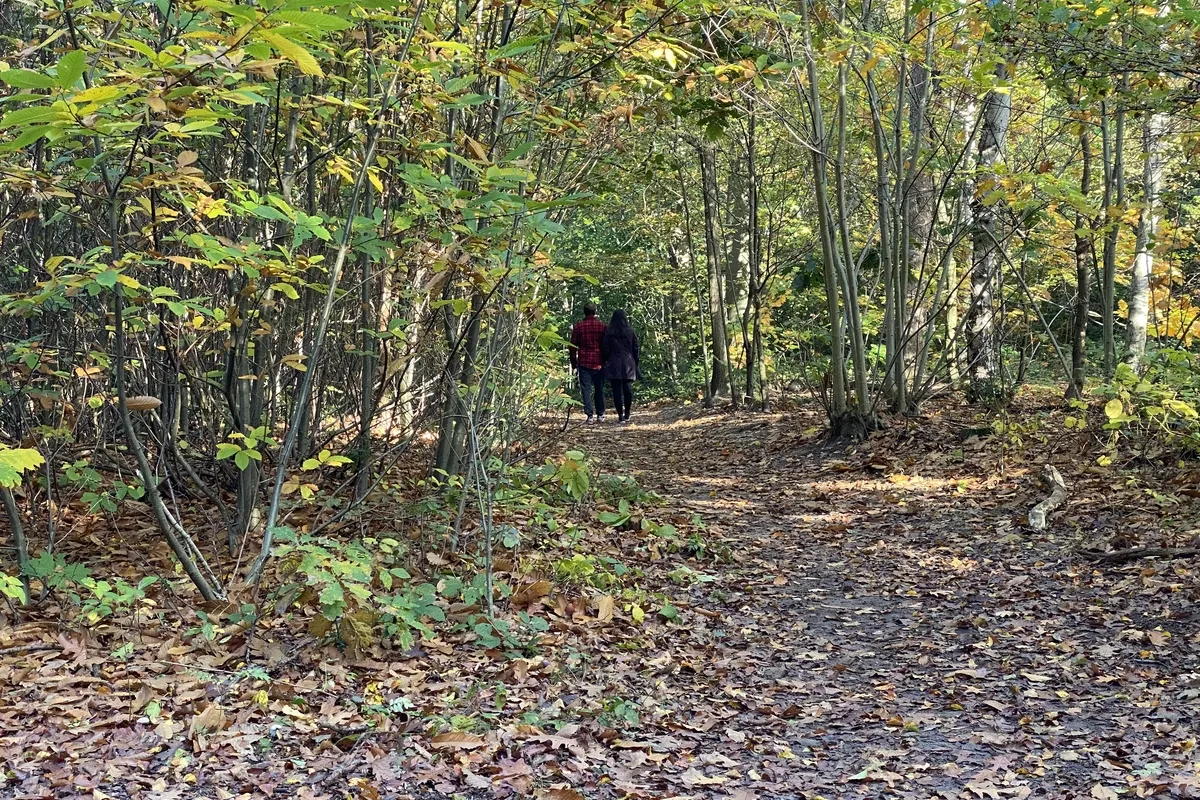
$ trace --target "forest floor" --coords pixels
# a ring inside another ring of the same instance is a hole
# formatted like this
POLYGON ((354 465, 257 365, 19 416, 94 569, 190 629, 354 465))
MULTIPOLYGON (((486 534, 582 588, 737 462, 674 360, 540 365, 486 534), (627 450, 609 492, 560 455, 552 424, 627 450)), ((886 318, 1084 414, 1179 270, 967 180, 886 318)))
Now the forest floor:
POLYGON ((1200 595, 1195 560, 1140 560, 1100 565, 1080 548, 1175 541, 1200 519, 1195 499, 1179 488, 1197 485, 1185 464, 1151 487, 1128 471, 1095 469, 1082 440, 977 440, 968 413, 956 410, 894 425, 862 445, 834 445, 823 439, 818 413, 724 415, 665 405, 636 413, 633 426, 570 427, 563 444, 586 451, 594 468, 632 476, 664 499, 647 513, 662 521, 704 518, 708 529, 687 550, 666 553, 636 529, 606 530, 590 546, 635 570, 646 609, 588 588, 533 599, 553 624, 538 648, 515 660, 442 635, 402 655, 374 650, 355 656, 316 646, 295 626, 264 626, 252 666, 239 663, 245 642, 236 636, 207 645, 153 625, 81 635, 37 621, 0 630, 1 797, 290 798, 730 798, 1091 798, 1200 796, 1200 595), (1025 528, 1025 514, 1044 494, 1035 477, 1045 460, 1060 466, 1072 495, 1043 534, 1025 528))

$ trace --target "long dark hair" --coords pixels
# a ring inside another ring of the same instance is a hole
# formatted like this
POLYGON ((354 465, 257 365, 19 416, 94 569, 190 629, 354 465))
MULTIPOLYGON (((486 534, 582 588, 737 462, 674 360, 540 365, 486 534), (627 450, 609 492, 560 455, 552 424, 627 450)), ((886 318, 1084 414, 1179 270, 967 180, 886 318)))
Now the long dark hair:
POLYGON ((627 314, 624 309, 616 309, 606 330, 606 334, 616 340, 623 341, 631 345, 635 338, 635 333, 629 322, 627 314))

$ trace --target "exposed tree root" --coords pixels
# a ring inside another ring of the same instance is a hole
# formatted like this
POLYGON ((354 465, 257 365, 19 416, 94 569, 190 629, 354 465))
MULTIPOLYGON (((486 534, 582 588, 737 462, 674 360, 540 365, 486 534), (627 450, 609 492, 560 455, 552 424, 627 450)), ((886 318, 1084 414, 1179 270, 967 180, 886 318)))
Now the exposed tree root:
POLYGON ((1043 479, 1049 487, 1051 492, 1047 498, 1036 505, 1028 513, 1029 525, 1033 530, 1044 531, 1048 526, 1048 516, 1067 499, 1067 488, 1064 480, 1059 472, 1054 466, 1047 464, 1044 468, 1043 479))

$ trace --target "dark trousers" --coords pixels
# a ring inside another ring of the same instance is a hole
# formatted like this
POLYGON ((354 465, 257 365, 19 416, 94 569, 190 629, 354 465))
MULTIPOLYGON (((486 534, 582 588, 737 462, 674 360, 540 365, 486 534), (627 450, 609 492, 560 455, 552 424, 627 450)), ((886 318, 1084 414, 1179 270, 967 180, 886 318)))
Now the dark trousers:
POLYGON ((613 379, 611 382, 615 408, 617 409, 619 419, 628 419, 630 414, 632 399, 632 380, 625 380, 613 379))
POLYGON ((603 384, 603 369, 589 369, 581 367, 578 370, 580 388, 585 413, 588 418, 592 418, 594 413, 601 417, 604 417, 605 407, 603 384))

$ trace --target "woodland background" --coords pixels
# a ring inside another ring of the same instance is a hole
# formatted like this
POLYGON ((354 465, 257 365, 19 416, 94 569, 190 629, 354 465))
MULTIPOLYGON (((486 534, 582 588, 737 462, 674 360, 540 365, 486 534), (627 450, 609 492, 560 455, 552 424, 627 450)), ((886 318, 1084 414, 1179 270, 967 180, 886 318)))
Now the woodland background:
MULTIPOLYGON (((644 342, 642 399, 659 396, 734 413, 819 403, 829 435, 848 443, 949 410, 963 439, 990 441, 1001 458, 1073 436, 1089 469, 1175 470, 1200 447, 1196 153, 1200 145, 1200 12, 1190 3, 911 0, 726 4, 702 0, 470 1, 15 0, 0 7, 0 485, 7 527, 0 585, 13 620, 47 615, 85 628, 181 614, 203 639, 237 636, 248 654, 275 614, 297 614, 312 636, 343 648, 410 647, 452 623, 487 647, 520 651, 547 626, 512 597, 574 582, 607 592, 621 571, 569 538, 563 510, 600 498, 600 527, 636 526, 690 556, 712 550, 699 517, 655 522, 637 511, 650 495, 555 439, 574 402, 564 339, 584 300, 627 309, 644 342), (130 523, 144 539, 143 551, 108 551, 105 537, 130 523), (1048 410, 1035 424, 1020 402, 1032 392, 1048 410), (573 552, 559 557, 538 550, 549 539, 573 552)), ((637 599, 617 599, 617 613, 645 613, 637 599)), ((1187 546, 1186 527, 1153 543, 1187 546)))

